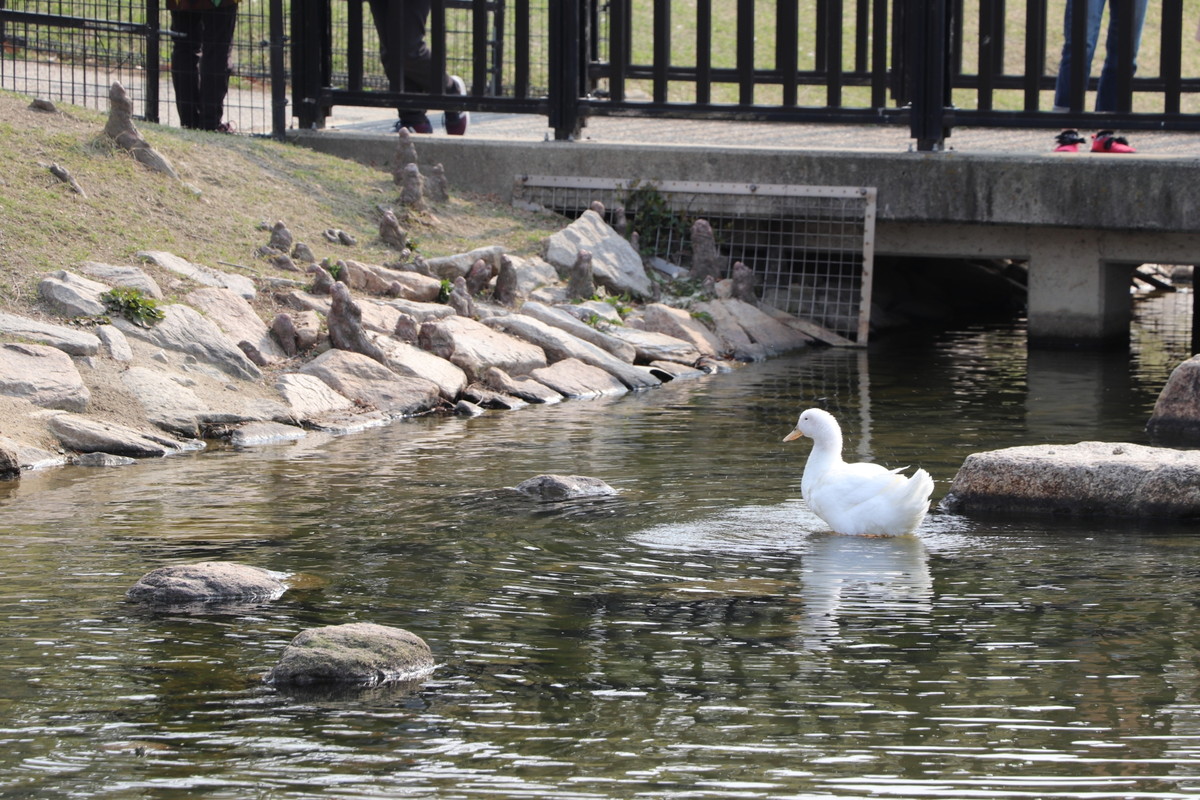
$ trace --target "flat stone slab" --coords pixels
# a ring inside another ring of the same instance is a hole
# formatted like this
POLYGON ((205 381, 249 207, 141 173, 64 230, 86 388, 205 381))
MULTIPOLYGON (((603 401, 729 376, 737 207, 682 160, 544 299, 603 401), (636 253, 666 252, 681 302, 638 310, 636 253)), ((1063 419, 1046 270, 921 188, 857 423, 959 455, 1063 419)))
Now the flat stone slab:
POLYGON ((1046 514, 1184 518, 1200 517, 1200 451, 1183 451, 1125 443, 1084 442, 1072 445, 1046 445, 1024 446, 973 454, 965 460, 940 507, 954 513, 1023 512, 1046 514))
POLYGON ((533 379, 566 397, 580 399, 622 394, 628 391, 627 387, 613 375, 601 369, 572 358, 559 361, 547 367, 533 370, 530 375, 533 379))
POLYGON ((387 367, 361 354, 336 349, 328 351, 302 367, 301 372, 319 378, 335 391, 352 400, 394 416, 409 416, 427 411, 439 405, 440 393, 438 385, 425 379, 399 375, 387 367))
POLYGON ((90 333, 65 326, 52 324, 12 314, 0 313, 0 334, 51 346, 73 356, 96 355, 100 349, 100 341, 98 337, 90 333))
POLYGON ((276 599, 286 591, 287 587, 282 581, 284 575, 260 568, 231 562, 201 562, 195 564, 161 567, 146 574, 128 590, 126 595, 131 601, 163 605, 173 605, 229 601, 267 601, 276 599))
POLYGON ((248 277, 227 273, 190 262, 174 254, 163 251, 139 251, 136 256, 202 285, 226 288, 249 300, 256 296, 256 290, 253 281, 248 277))
POLYGON ((418 636, 406 630, 372 623, 351 623, 310 629, 301 632, 286 647, 277 664, 265 677, 266 682, 278 685, 307 685, 329 683, 350 683, 370 686, 398 681, 419 679, 431 673, 435 664, 429 645, 418 636))
POLYGON ((276 444, 297 440, 305 437, 308 433, 301 428, 281 423, 268 421, 259 421, 244 424, 232 432, 230 442, 237 447, 249 447, 276 444))
POLYGON ((70 414, 61 414, 48 419, 47 427, 59 440, 63 447, 81 453, 99 452, 135 458, 146 458, 161 457, 182 451, 182 446, 165 437, 150 433, 136 430, 111 422, 70 414))

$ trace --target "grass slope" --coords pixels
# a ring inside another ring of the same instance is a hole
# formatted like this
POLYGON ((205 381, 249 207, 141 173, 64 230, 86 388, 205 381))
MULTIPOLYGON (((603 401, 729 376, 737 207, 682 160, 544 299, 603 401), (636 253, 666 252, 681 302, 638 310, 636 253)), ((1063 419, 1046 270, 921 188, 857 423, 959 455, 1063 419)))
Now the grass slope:
MULTIPOLYGON (((277 275, 304 280, 299 273, 278 271, 254 254, 270 237, 260 226, 282 219, 297 239, 308 244, 319 258, 346 258, 377 264, 394 262, 398 256, 378 238, 379 207, 395 207, 399 192, 387 173, 276 141, 183 130, 143 123, 138 126, 145 139, 174 165, 183 182, 147 170, 103 137, 105 115, 65 105, 56 114, 31 109, 29 98, 0 92, 0 198, 0 311, 38 313, 37 283, 46 272, 62 269, 77 271, 83 260, 139 265, 138 250, 166 250, 199 264, 255 276, 277 275), (353 248, 327 242, 322 233, 329 228, 345 230, 358 240, 353 248), (50 173, 50 164, 62 166, 77 180, 87 196, 81 196, 50 173)), ((499 243, 520 256, 536 253, 543 237, 563 224, 561 218, 518 211, 489 198, 456 193, 451 201, 425 214, 405 216, 401 208, 396 211, 421 254, 432 257, 499 243)), ((170 277, 156 274, 167 292, 172 284, 170 277)))

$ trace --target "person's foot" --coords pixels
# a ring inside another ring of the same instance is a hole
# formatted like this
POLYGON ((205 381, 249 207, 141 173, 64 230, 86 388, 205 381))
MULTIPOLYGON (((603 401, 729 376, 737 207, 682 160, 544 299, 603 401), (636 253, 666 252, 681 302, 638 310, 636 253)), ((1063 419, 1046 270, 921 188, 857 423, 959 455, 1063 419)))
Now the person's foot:
POLYGON ((411 133, 422 134, 433 134, 433 127, 430 121, 423 116, 419 119, 406 121, 402 119, 397 121, 393 127, 394 131, 398 132, 402 129, 407 128, 411 133))
MULTIPOLYGON (((443 115, 443 123, 447 134, 460 136, 465 134, 469 123, 469 112, 463 111, 446 111, 443 115)), ((450 76, 450 81, 452 85, 450 93, 463 96, 467 95, 465 84, 462 78, 458 76, 450 76)))
POLYGON ((1092 152, 1107 153, 1132 153, 1136 152, 1135 148, 1131 146, 1125 138, 1114 136, 1113 131, 1106 130, 1098 132, 1092 136, 1092 152))
POLYGON ((1078 152, 1079 146, 1087 142, 1075 129, 1067 129, 1060 132, 1055 138, 1056 146, 1054 152, 1078 152))

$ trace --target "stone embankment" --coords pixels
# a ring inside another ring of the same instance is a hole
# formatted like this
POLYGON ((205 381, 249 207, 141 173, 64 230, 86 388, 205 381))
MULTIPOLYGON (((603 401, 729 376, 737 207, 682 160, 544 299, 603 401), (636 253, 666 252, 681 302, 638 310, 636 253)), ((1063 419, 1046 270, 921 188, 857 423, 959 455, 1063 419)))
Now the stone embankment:
MULTIPOLYGON (((88 263, 44 275, 39 287, 42 305, 58 318, 0 314, 0 473, 13 476, 25 470, 70 463, 112 465, 204 447, 204 439, 225 438, 244 446, 303 437, 309 429, 350 433, 400 417, 436 412, 471 414, 526 405, 652 389, 664 382, 727 369, 730 362, 762 359, 810 344, 806 323, 761 305, 731 280, 709 283, 706 294, 686 304, 662 295, 635 249, 596 212, 591 210, 548 240, 544 257, 520 258, 494 246, 396 268, 344 260, 307 265, 307 280, 255 279, 188 262, 168 252, 144 251, 139 264, 88 263), (158 319, 114 312, 111 291, 125 286, 158 301, 158 319), (593 300, 597 294, 643 301, 636 307, 593 300), (255 310, 263 292, 272 300, 257 307, 285 308, 266 320, 255 310), (177 302, 165 302, 162 281, 177 302)), ((271 231, 272 247, 292 244, 285 225, 271 231)), ((288 255, 303 262, 311 256, 294 245, 288 255)))

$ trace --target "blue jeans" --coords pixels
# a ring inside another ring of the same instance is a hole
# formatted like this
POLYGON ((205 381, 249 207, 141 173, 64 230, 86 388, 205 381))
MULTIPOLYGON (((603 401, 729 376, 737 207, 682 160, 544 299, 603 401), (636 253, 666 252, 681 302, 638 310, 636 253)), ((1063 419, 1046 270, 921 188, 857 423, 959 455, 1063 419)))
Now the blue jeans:
MULTIPOLYGON (((1095 110, 1099 112, 1116 112, 1116 87, 1118 64, 1118 45, 1120 34, 1120 22, 1116 11, 1124 3, 1133 2, 1133 58, 1132 71, 1136 73, 1137 59, 1148 0, 1112 0, 1106 43, 1106 55, 1099 82, 1095 110)), ((1071 38, 1071 19, 1074 0, 1067 0, 1064 25, 1065 39, 1056 85, 1054 103, 1056 110, 1066 110, 1070 104, 1069 90, 1073 45, 1071 38)), ((1084 0, 1087 4, 1087 36, 1084 56, 1086 64, 1085 74, 1090 74, 1093 57, 1097 43, 1106 0, 1084 0)))

